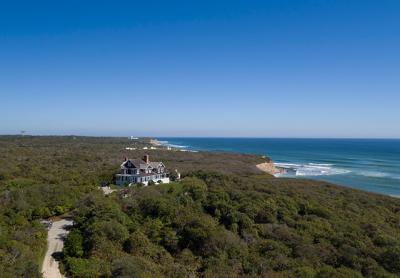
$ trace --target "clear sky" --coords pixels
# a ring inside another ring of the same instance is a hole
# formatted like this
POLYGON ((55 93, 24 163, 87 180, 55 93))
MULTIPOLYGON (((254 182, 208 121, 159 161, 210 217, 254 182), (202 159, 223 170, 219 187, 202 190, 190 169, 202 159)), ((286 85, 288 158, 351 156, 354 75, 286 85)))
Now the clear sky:
POLYGON ((134 135, 142 136, 246 136, 269 137, 400 137, 400 0, 335 0, 193 1, 53 1, 1 1, 0 6, 0 134, 10 134, 25 130, 31 134, 134 135))

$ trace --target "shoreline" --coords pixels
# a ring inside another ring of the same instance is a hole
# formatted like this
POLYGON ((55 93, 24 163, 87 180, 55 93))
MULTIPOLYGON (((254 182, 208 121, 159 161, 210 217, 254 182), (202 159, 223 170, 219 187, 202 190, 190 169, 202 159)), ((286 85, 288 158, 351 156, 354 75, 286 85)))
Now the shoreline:
POLYGON ((263 172, 270 174, 276 177, 279 177, 280 175, 285 173, 285 171, 283 168, 277 167, 275 166, 274 162, 270 161, 271 162, 267 162, 261 163, 256 165, 257 168, 263 172))
POLYGON ((161 142, 156 139, 151 138, 149 143, 154 146, 162 146, 161 142))
MULTIPOLYGON (((341 162, 346 161, 341 159, 337 160, 328 152, 325 158, 317 157, 312 157, 313 152, 310 151, 311 156, 302 156, 296 159, 291 159, 290 157, 275 155, 279 162, 266 160, 262 161, 255 161, 253 164, 257 170, 274 176, 278 178, 303 178, 326 181, 348 187, 398 198, 399 194, 395 182, 400 180, 400 175, 394 171, 385 172, 385 169, 369 167, 370 166, 361 167, 353 162, 348 165, 341 162), (387 184, 391 185, 390 189, 387 184)), ((179 151, 192 151, 193 147, 188 146, 195 144, 200 152, 223 152, 245 154, 249 154, 266 158, 264 154, 268 152, 262 148, 256 153, 257 150, 250 148, 246 149, 242 143, 237 150, 235 143, 224 148, 223 142, 218 141, 214 142, 209 146, 205 143, 194 141, 177 140, 168 141, 169 138, 162 138, 161 141, 154 139, 154 143, 159 143, 169 149, 179 151), (172 145, 175 143, 183 146, 172 145)), ((364 160, 369 161, 374 160, 364 154, 364 160)), ((342 143, 336 143, 338 150, 341 150, 342 143)), ((383 157, 383 161, 383 166, 387 164, 383 157)), ((358 148, 353 152, 358 153, 358 148)), ((343 159, 347 157, 345 152, 343 159)))
MULTIPOLYGON (((265 162, 254 165, 261 171, 267 173, 274 176, 275 177, 280 177, 281 175, 286 173, 286 169, 281 167, 277 167, 272 160, 268 162, 265 162)), ((179 151, 186 152, 200 152, 197 150, 189 150, 185 148, 180 148, 172 147, 171 145, 162 143, 158 139, 152 138, 149 140, 150 145, 160 147, 165 147, 169 149, 170 150, 175 149, 179 151)), ((265 158, 265 155, 261 157, 265 158)), ((209 151, 212 152, 214 151, 209 151)))

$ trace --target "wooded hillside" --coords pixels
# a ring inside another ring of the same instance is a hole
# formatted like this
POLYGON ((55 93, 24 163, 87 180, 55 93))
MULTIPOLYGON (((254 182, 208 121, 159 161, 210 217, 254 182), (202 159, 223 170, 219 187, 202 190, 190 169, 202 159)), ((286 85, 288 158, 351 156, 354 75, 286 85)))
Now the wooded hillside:
POLYGON ((97 188, 102 181, 111 181, 124 156, 141 157, 145 151, 127 151, 124 147, 145 144, 146 142, 135 143, 124 138, 56 137, 0 136, 0 271, 2 277, 40 277, 39 269, 46 243, 46 230, 38 221, 48 217, 70 213, 77 222, 67 239, 63 263, 68 274, 73 277, 238 277, 398 277, 400 273, 400 200, 388 197, 345 188, 318 181, 273 178, 258 171, 255 165, 266 160, 256 156, 220 153, 194 153, 159 150, 147 151, 154 160, 162 160, 170 170, 177 168, 186 176, 181 182, 164 185, 125 189, 106 197, 97 188))

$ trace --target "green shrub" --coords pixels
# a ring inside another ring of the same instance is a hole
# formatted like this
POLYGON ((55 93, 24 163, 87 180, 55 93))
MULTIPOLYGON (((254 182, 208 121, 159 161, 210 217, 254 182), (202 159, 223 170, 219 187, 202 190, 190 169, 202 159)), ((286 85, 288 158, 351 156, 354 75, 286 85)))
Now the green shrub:
POLYGON ((91 278, 100 277, 102 273, 101 272, 100 262, 96 260, 89 259, 75 258, 68 258, 66 263, 68 272, 73 278, 91 278))
POLYGON ((395 247, 391 247, 387 250, 381 255, 380 260, 382 264, 388 271, 399 274, 400 276, 400 246, 393 246, 395 247))
POLYGON ((69 234, 64 243, 64 252, 66 256, 71 257, 82 257, 84 253, 83 246, 83 238, 79 230, 74 230, 69 233, 69 234))
POLYGON ((155 183, 153 180, 149 180, 148 182, 148 186, 152 186, 156 184, 155 183))

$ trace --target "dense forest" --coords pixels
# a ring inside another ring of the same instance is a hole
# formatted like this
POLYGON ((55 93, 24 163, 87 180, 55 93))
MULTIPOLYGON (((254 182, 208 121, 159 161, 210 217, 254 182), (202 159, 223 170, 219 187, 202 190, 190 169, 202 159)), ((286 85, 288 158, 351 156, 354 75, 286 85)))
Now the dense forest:
MULTIPOLYGON (((87 194, 94 194, 100 184, 104 182, 112 182, 113 176, 117 171, 124 157, 136 158, 142 157, 145 152, 142 147, 150 145, 147 139, 131 141, 126 138, 109 138, 65 136, 0 136, 0 277, 40 277, 40 269, 46 246, 46 236, 47 232, 44 226, 40 224, 40 220, 69 213, 75 208, 77 202, 87 194), (128 151, 125 147, 135 147, 138 151, 128 151)), ((171 170, 178 169, 184 173, 192 169, 218 169, 223 172, 229 171, 243 175, 249 175, 259 173, 254 164, 264 161, 260 157, 238 154, 190 153, 186 152, 159 150, 146 150, 152 158, 164 161, 171 170), (229 167, 224 167, 222 161, 229 167)))
POLYGON ((68 214, 74 218, 75 224, 66 240, 62 262, 63 271, 70 277, 330 277, 400 277, 400 200, 311 180, 278 179, 259 172, 255 165, 266 160, 258 156, 221 153, 196 153, 161 150, 146 150, 154 160, 162 160, 170 170, 178 169, 185 176, 181 181, 163 185, 124 188, 106 197, 97 188, 102 182, 111 182, 124 156, 135 158, 143 155, 145 151, 126 151, 127 146, 141 148, 147 141, 132 141, 120 138, 0 136, 0 269, 1 277, 40 277, 40 267, 46 245, 46 228, 40 224, 40 220, 68 214))
POLYGON ((74 215, 76 225, 67 240, 65 261, 68 272, 74 277, 197 277, 235 277, 239 276, 260 277, 395 277, 400 274, 399 224, 400 204, 398 200, 341 188, 318 182, 250 177, 242 178, 207 172, 195 172, 184 178, 180 183, 142 188, 130 188, 107 198, 98 194, 85 197, 78 205, 74 215))

